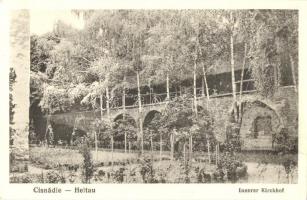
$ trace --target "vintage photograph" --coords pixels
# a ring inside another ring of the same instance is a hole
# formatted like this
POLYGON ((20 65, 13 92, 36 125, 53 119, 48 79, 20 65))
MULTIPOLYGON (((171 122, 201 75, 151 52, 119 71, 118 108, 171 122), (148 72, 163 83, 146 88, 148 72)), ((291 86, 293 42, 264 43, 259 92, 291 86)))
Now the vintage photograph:
POLYGON ((105 183, 221 183, 225 184, 248 183, 298 184, 298 32, 298 10, 282 9, 246 9, 242 10, 220 9, 149 9, 77 10, 22 10, 11 15, 11 44, 18 59, 10 69, 10 183, 59 183, 63 184, 82 183, 94 184, 105 183), (27 100, 19 100, 22 93, 27 100), (26 85, 28 90, 19 89, 26 85), (23 55, 17 52, 25 50, 23 55))

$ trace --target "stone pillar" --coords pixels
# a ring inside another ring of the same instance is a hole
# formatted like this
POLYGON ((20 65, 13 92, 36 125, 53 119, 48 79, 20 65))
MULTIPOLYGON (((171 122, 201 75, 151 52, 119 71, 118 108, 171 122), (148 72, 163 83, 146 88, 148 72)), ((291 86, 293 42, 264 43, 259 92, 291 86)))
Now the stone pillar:
POLYGON ((10 172, 24 172, 28 170, 29 152, 28 136, 29 134, 29 85, 30 63, 30 18, 28 10, 16 10, 11 12, 11 16, 10 35, 10 67, 14 68, 16 75, 16 81, 13 87, 12 96, 13 94, 13 103, 15 104, 13 120, 14 124, 12 128, 16 130, 15 134, 13 136, 13 143, 10 149, 10 172))

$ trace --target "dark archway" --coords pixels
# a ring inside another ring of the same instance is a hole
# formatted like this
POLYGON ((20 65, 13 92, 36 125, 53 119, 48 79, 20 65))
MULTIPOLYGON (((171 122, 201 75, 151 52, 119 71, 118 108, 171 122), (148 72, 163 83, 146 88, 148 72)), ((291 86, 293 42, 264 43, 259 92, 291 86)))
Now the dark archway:
POLYGON ((133 117, 128 114, 123 113, 116 116, 113 121, 114 121, 114 127, 113 127, 115 131, 114 136, 114 148, 117 149, 132 150, 136 150, 138 145, 137 144, 137 124, 133 117))
POLYGON ((146 114, 146 115, 144 119, 143 126, 144 128, 148 126, 152 121, 156 115, 156 114, 161 115, 161 112, 154 110, 150 111, 146 114))
POLYGON ((243 101, 241 105, 242 107, 242 115, 241 113, 242 118, 240 124, 240 138, 242 142, 242 149, 249 150, 272 150, 274 145, 274 136, 280 131, 283 126, 283 122, 281 117, 280 117, 273 104, 267 103, 265 101, 255 100, 253 101, 243 101))
POLYGON ((159 150, 160 148, 160 143, 159 143, 163 136, 161 136, 158 129, 159 129, 160 123, 159 125, 159 118, 161 115, 161 113, 160 112, 156 110, 153 110, 148 112, 144 119, 143 125, 144 133, 143 137, 144 141, 144 149, 147 150, 159 150), (158 120, 158 121, 154 121, 157 120, 158 120))

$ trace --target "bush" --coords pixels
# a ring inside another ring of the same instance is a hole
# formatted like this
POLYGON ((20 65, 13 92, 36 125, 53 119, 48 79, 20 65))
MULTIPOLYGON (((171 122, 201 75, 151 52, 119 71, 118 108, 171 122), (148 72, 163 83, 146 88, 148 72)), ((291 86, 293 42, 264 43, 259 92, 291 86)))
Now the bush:
POLYGON ((92 157, 89 146, 89 142, 88 141, 86 137, 81 144, 80 154, 81 153, 83 157, 83 163, 82 168, 83 168, 82 172, 83 180, 84 183, 90 183, 90 181, 93 176, 94 171, 94 167, 92 159, 92 157))
POLYGON ((238 179, 243 177, 247 175, 247 167, 243 162, 239 160, 234 156, 227 152, 228 153, 222 154, 219 164, 218 162, 218 168, 223 169, 221 170, 226 171, 227 179, 233 183, 235 183, 238 179))
POLYGON ((222 145, 223 147, 223 151, 230 152, 230 153, 239 152, 241 151, 240 132, 239 134, 240 128, 240 127, 238 123, 231 122, 226 128, 226 142, 222 145))
POLYGON ((64 176, 56 171, 49 171, 46 175, 46 180, 47 178, 46 182, 49 183, 66 183, 66 180, 64 176))
POLYGON ((124 182, 124 173, 126 169, 127 168, 122 167, 120 168, 119 169, 115 171, 114 177, 117 182, 122 183, 124 182))
POLYGON ((150 159, 145 157, 143 158, 142 158, 140 162, 141 162, 140 173, 142 177, 143 182, 146 183, 156 183, 158 182, 155 177, 155 171, 153 167, 153 161, 150 159))
POLYGON ((273 139, 276 145, 275 148, 276 151, 284 153, 284 154, 289 153, 297 153, 298 151, 298 138, 296 137, 290 137, 289 134, 289 130, 286 128, 282 128, 279 133, 277 133, 274 137, 273 135, 273 139))

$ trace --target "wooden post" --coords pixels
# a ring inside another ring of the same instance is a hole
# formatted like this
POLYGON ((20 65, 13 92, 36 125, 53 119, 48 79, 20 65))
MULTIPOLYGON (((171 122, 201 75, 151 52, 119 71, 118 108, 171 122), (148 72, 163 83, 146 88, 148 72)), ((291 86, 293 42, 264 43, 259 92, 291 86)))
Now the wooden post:
POLYGON ((217 147, 218 151, 217 157, 218 155, 217 159, 219 164, 219 156, 220 152, 219 141, 217 145, 218 149, 217 147))
MULTIPOLYGON (((124 85, 122 99, 123 115, 123 120, 125 120, 126 116, 126 112, 125 97, 125 87, 124 85)), ((126 130, 124 134, 125 139, 124 143, 125 141, 124 147, 125 145, 125 153, 127 153, 127 135, 126 130)), ((126 80, 126 76, 124 76, 124 84, 126 80)))
POLYGON ((170 136, 171 148, 171 158, 173 161, 174 157, 174 135, 173 132, 170 136))
POLYGON ((162 133, 160 133, 160 163, 162 160, 162 149, 163 147, 162 144, 163 146, 162 141, 162 133))
POLYGON ((150 136, 151 150, 151 154, 153 154, 153 143, 152 134, 150 130, 150 136))
POLYGON ((144 146, 143 131, 142 116, 141 118, 142 114, 142 105, 141 101, 140 86, 140 81, 139 72, 137 69, 137 76, 138 92, 138 97, 139 113, 139 123, 141 142, 141 152, 143 155, 144 151, 144 146))
POLYGON ((127 153, 127 133, 125 131, 124 135, 125 139, 124 137, 125 141, 123 142, 125 142, 124 147, 125 145, 125 153, 127 153))
POLYGON ((208 158, 209 164, 211 164, 211 160, 210 149, 210 143, 208 138, 207 141, 207 146, 208 158))
MULTIPOLYGON (((110 114, 110 107, 109 102, 110 104, 109 100, 110 96, 109 98, 109 88, 107 85, 106 90, 106 103, 107 115, 108 121, 111 125, 110 114)), ((113 159, 114 143, 113 136, 111 133, 111 139, 110 137, 111 143, 111 158, 112 168, 113 166, 113 159)))
POLYGON ((218 145, 216 145, 215 148, 215 165, 217 165, 218 161, 218 145))
POLYGON ((189 138, 190 142, 188 143, 190 143, 189 152, 189 157, 191 161, 193 157, 193 138, 192 134, 189 138))
POLYGON ((184 142, 183 152, 184 160, 184 165, 186 162, 186 143, 184 142))
POLYGON ((98 161, 98 147, 97 138, 97 134, 96 129, 94 133, 95 141, 95 151, 96 157, 96 161, 98 161))

